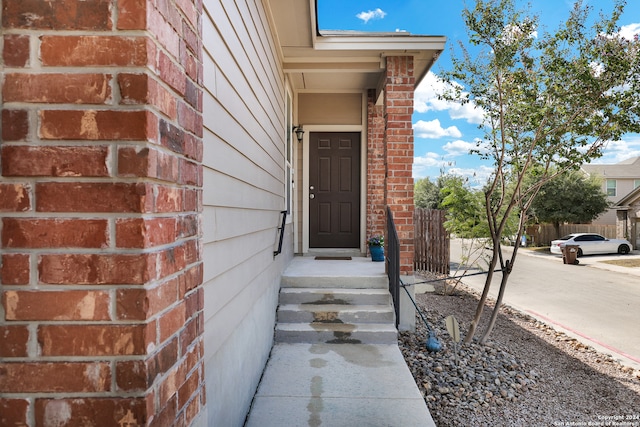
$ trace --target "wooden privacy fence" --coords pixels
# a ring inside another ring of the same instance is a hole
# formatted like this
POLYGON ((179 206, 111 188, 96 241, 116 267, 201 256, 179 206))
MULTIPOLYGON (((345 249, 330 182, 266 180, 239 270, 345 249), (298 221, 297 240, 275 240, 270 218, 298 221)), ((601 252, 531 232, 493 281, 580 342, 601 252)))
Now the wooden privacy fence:
POLYGON ((549 246, 551 241, 572 233, 580 233, 585 232, 601 234, 603 236, 607 238, 616 238, 616 225, 610 225, 576 224, 561 224, 559 230, 559 234, 558 236, 552 224, 541 224, 527 227, 526 232, 528 244, 536 246, 549 246))
POLYGON ((450 243, 449 234, 445 229, 444 225, 445 219, 445 211, 439 210, 416 208, 414 213, 415 235, 415 243, 414 268, 416 272, 420 271, 448 275, 450 271, 450 243))

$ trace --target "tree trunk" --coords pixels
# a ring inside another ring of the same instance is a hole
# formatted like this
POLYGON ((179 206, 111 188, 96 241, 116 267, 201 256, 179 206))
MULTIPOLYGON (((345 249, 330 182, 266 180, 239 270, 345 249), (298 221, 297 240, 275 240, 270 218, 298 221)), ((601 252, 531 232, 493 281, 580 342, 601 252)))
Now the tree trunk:
POLYGON ((501 246, 493 244, 493 253, 489 267, 482 294, 478 303, 475 314, 468 331, 465 337, 464 344, 469 344, 472 340, 483 312, 484 307, 489 291, 494 271, 499 258, 498 253, 501 246))
MULTIPOLYGON (((488 325, 485 332, 480 340, 480 344, 485 344, 495 325, 506 287, 516 259, 519 248, 519 244, 516 244, 513 249, 510 259, 506 261, 504 266, 502 269, 502 277, 498 296, 488 325)), ((519 229, 516 242, 519 242, 521 237, 523 234, 526 222, 526 216, 522 215, 521 214, 519 222, 519 229)), ((528 209, 528 206, 524 206, 523 210, 528 209)))
MULTIPOLYGON (((503 298, 506 287, 507 282, 510 275, 512 266, 508 266, 507 268, 502 271, 502 277, 498 296, 488 325, 479 343, 483 345, 485 344, 488 338, 491 333, 496 321, 503 298)), ((509 261, 506 262, 509 263, 509 261)))

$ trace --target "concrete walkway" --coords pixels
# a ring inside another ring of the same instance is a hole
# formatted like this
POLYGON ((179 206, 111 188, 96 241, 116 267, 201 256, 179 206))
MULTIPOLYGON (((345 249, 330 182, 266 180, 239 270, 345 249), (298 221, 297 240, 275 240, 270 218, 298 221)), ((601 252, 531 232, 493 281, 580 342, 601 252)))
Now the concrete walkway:
POLYGON ((275 344, 253 404, 246 427, 319 426, 337 427, 346 426, 375 426, 422 427, 435 426, 430 414, 397 345, 337 344, 275 344))
MULTIPOLYGON (((245 427, 274 427, 325 426, 330 427, 375 426, 427 427, 435 425, 424 400, 409 370, 397 344, 276 343, 273 348, 255 397, 245 427)), ((304 281, 313 278, 314 283, 331 282, 337 278, 343 281, 363 281, 384 274, 384 263, 373 263, 370 259, 357 257, 349 261, 317 261, 312 257, 296 257, 285 273, 284 282, 297 275, 302 276, 304 281)))

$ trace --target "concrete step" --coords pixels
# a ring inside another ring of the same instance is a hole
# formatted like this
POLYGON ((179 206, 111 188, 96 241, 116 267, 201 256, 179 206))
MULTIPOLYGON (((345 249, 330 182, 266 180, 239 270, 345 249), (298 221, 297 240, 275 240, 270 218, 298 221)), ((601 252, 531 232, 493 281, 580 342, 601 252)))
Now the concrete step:
POLYGON ((356 305, 334 304, 284 304, 279 306, 277 313, 278 322, 289 323, 369 323, 393 323, 395 318, 395 313, 390 305, 356 305))
POLYGON ((275 333, 275 341, 283 343, 317 343, 340 344, 397 344, 397 331, 393 323, 361 323, 357 324, 312 322, 313 323, 277 323, 275 333))
POLYGON ((281 288, 279 300, 281 304, 339 304, 352 305, 356 304, 375 305, 387 305, 391 304, 391 295, 386 287, 383 289, 355 289, 333 288, 281 288))
POLYGON ((349 275, 328 275, 331 273, 327 271, 327 275, 306 275, 302 274, 290 275, 285 275, 282 277, 281 286, 285 288, 331 288, 354 289, 388 289, 388 277, 384 274, 362 275, 355 276, 349 275))
POLYGON ((388 288, 388 279, 383 266, 363 258, 355 258, 351 260, 316 260, 303 257, 294 259, 282 277, 275 338, 277 342, 292 343, 338 343, 397 344, 397 331, 395 327, 395 314, 388 288))

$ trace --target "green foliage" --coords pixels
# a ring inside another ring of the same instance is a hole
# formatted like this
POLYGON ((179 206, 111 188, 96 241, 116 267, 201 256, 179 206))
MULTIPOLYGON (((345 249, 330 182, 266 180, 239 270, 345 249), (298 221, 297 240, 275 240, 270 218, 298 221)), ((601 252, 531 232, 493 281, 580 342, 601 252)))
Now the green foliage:
POLYGON ((384 236, 382 235, 371 236, 367 241, 368 246, 384 246, 384 236))
POLYGON ((440 201, 439 193, 440 189, 427 177, 426 178, 418 179, 414 185, 414 203, 416 207, 430 209, 438 209, 440 201))
POLYGON ((465 183, 464 179, 460 177, 449 176, 440 192, 442 200, 440 204, 441 208, 447 211, 447 220, 444 225, 449 232, 461 238, 469 238, 488 237, 489 235, 486 223, 486 217, 483 206, 483 196, 482 192, 469 188, 465 183))
POLYGON ((493 327, 508 278, 517 256, 517 245, 509 260, 505 260, 499 245, 515 214, 518 220, 516 228, 518 240, 526 223, 529 209, 544 184, 555 176, 575 169, 600 155, 606 142, 619 139, 624 133, 640 131, 640 43, 638 39, 626 40, 617 34, 617 21, 624 7, 624 0, 616 0, 609 18, 603 15, 593 25, 589 25, 591 7, 577 1, 568 20, 554 32, 542 32, 538 25, 539 19, 528 12, 516 10, 513 0, 476 0, 474 9, 465 9, 463 15, 468 31, 469 46, 460 41, 460 55, 453 54, 453 68, 441 75, 451 90, 441 95, 444 100, 466 103, 472 102, 486 114, 483 124, 484 136, 474 152, 493 163, 494 172, 484 190, 485 216, 493 244, 493 256, 476 314, 465 342, 470 342, 482 312, 494 271, 499 262, 502 275, 499 295, 488 327, 481 341, 485 341, 493 327))
POLYGON ((531 206, 531 216, 542 222, 552 223, 556 226, 561 223, 583 223, 592 221, 605 211, 609 206, 606 194, 602 191, 601 182, 594 178, 587 178, 579 172, 571 171, 555 178, 544 184, 531 206))
POLYGON ((468 45, 460 42, 460 55, 454 55, 453 68, 441 74, 451 90, 441 95, 443 99, 465 103, 472 102, 486 114, 483 124, 484 136, 474 152, 494 163, 495 171, 485 189, 486 216, 494 242, 499 242, 511 219, 514 211, 522 214, 522 227, 526 221, 526 213, 543 185, 556 175, 572 170, 600 155, 604 145, 628 132, 640 132, 640 44, 638 39, 626 40, 617 34, 617 21, 624 7, 624 1, 617 0, 609 17, 602 17, 590 27, 591 8, 578 0, 566 22, 555 31, 542 33, 538 25, 539 19, 526 11, 516 10, 513 0, 477 0, 473 9, 465 9, 463 16, 468 29, 468 45))
POLYGON ((457 181, 462 182, 460 177, 452 175, 446 175, 442 174, 437 179, 435 183, 431 182, 428 177, 417 180, 414 186, 414 203, 416 207, 431 209, 442 209, 442 202, 444 197, 442 192, 443 188, 448 187, 450 182, 454 182, 458 185, 457 181))
POLYGON ((640 65, 637 40, 628 41, 614 34, 623 3, 617 2, 611 18, 603 20, 590 28, 587 23, 591 9, 578 2, 567 22, 554 34, 538 34, 538 18, 515 10, 512 0, 476 1, 475 9, 464 11, 472 52, 460 42, 462 57, 454 57, 453 69, 441 76, 451 84, 452 91, 443 95, 445 99, 474 103, 487 114, 484 125, 485 137, 478 147, 478 154, 495 162, 497 177, 510 176, 515 179, 533 164, 545 166, 555 163, 562 169, 573 169, 599 155, 605 141, 617 139, 626 132, 639 130, 640 103, 636 95, 640 90, 640 65))

